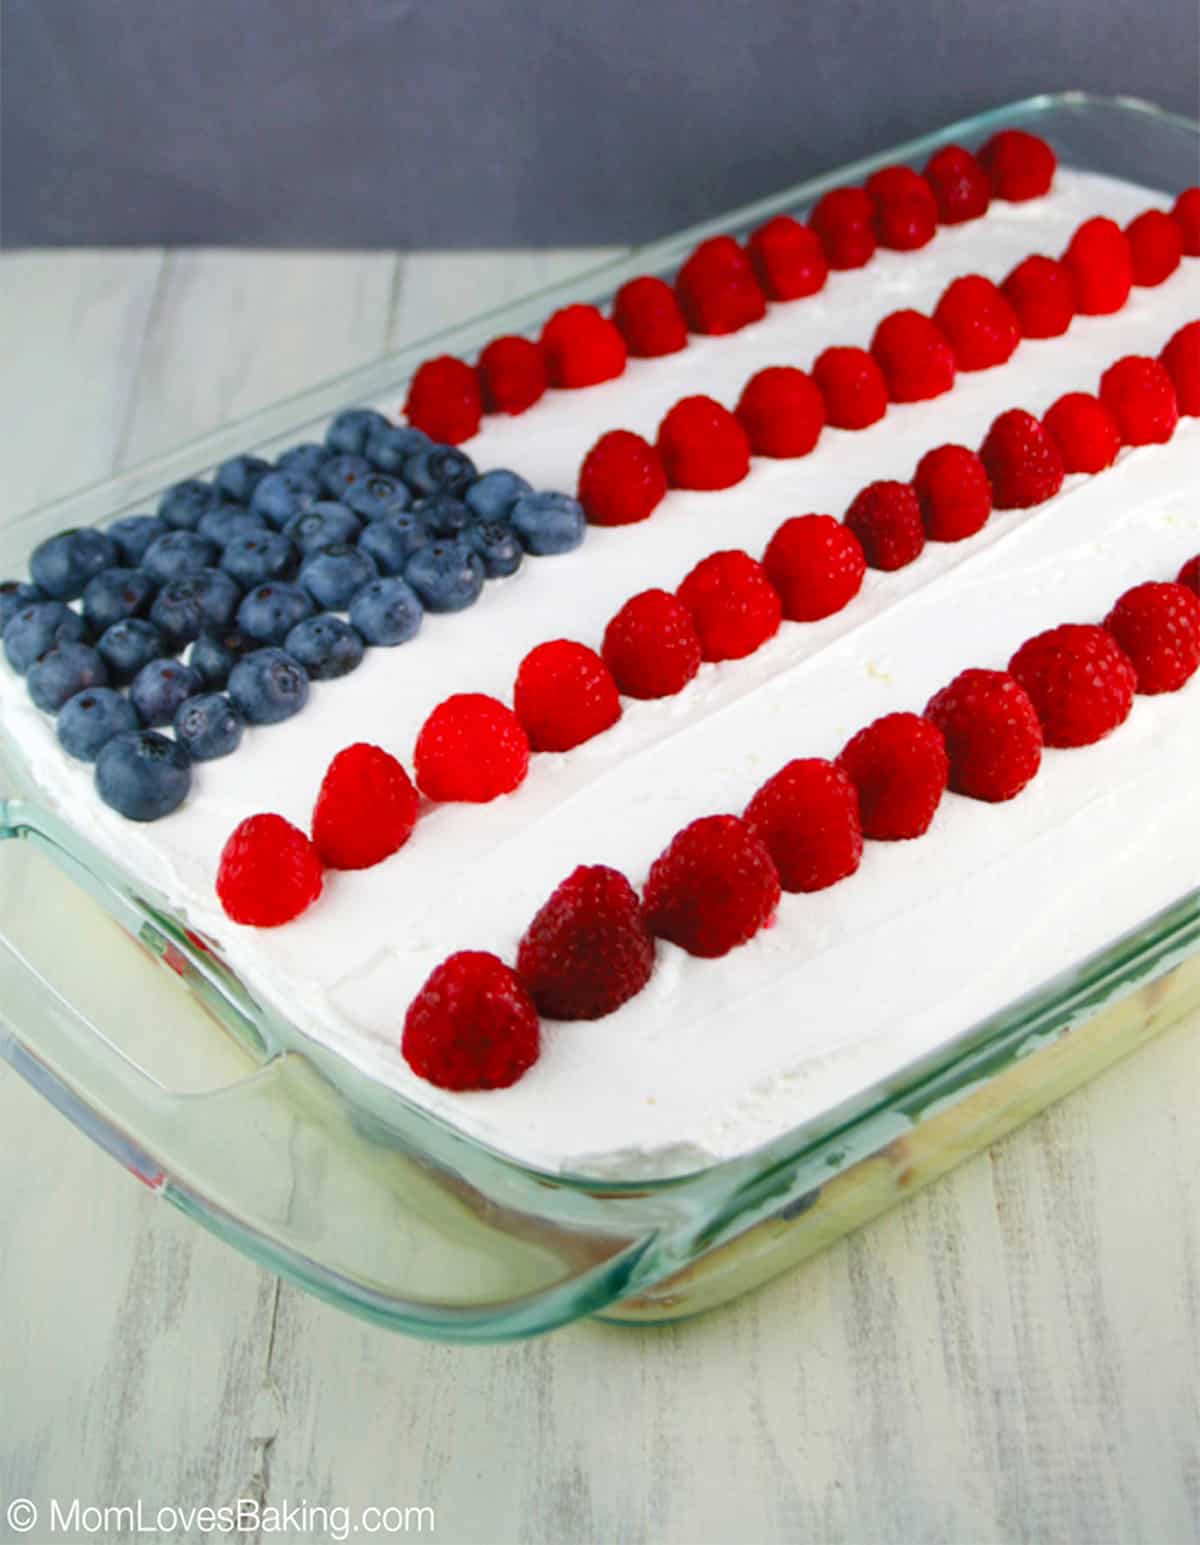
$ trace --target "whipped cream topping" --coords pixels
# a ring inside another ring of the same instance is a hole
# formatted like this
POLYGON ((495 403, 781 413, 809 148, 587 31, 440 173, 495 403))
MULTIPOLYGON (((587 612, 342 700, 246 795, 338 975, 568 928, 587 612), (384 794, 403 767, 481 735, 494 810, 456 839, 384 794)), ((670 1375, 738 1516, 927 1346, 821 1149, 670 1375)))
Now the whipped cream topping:
MULTIPOLYGON (((198 767, 190 801, 154 826, 132 825, 98 802, 89 769, 68 760, 13 673, 0 670, 0 705, 48 798, 121 865, 166 895, 188 924, 209 936, 254 990, 363 1071, 503 1151, 547 1169, 609 1177, 681 1173, 752 1148, 901 1067, 1108 942, 1200 882, 1200 813, 1193 790, 1200 749, 1200 678, 1166 698, 1138 698, 1129 721, 1098 747, 1047 752, 1041 773, 1017 800, 997 807, 947 795, 928 835, 912 843, 868 843, 860 872, 824 893, 783 897, 776 924, 724 959, 703 962, 663 943, 649 988, 598 1023, 546 1024, 541 1061, 512 1089, 455 1095, 417 1080, 398 1052, 405 1008, 432 968, 457 948, 486 948, 512 960, 521 931, 576 863, 611 863, 638 885, 672 834, 700 814, 741 810, 757 786, 794 755, 835 755, 850 734, 884 712, 916 708, 967 665, 1002 666, 1025 637, 1065 620, 1099 620, 1128 585, 1172 576, 1200 547, 1200 420, 1184 420, 1170 445, 1126 451, 1106 474, 1069 480, 1058 498, 1032 511, 997 513, 981 534, 959 545, 930 544, 914 565, 892 574, 869 572, 860 597, 821 624, 789 625, 750 659, 707 666, 680 695, 657 702, 631 702, 615 728, 567 754, 535 756, 523 787, 492 805, 429 807, 402 852, 370 871, 329 875, 323 898, 297 922, 275 931, 238 928, 221 913, 212 887, 222 843, 245 815, 274 809, 305 828, 325 766, 349 742, 373 740, 411 766, 412 745, 427 713, 452 691, 487 691, 507 700, 520 659, 535 643, 566 635, 598 647, 606 621, 633 592, 655 585, 673 589, 698 559, 724 546, 759 554, 782 519, 811 510, 842 514, 856 491, 877 477, 909 477, 923 451, 950 440, 977 446, 997 412, 1018 405, 1040 413, 1065 390, 1095 390, 1103 368, 1125 353, 1154 353, 1200 309, 1200 262, 1190 260, 1112 317, 1077 318, 1064 339, 1023 342, 1006 366, 960 378, 944 399, 892 408, 881 423, 857 435, 828 429, 806 459, 756 462, 744 483, 721 493, 673 492, 643 525, 590 532, 582 549, 489 585, 471 612, 427 619, 419 638, 397 650, 374 649, 350 678, 314 685, 309 708, 286 724, 250 732, 232 758, 198 767)), ((701 390, 731 405, 748 377, 766 364, 809 364, 827 344, 866 344, 881 316, 904 305, 930 310, 950 279, 974 271, 999 279, 1030 251, 1060 252, 1081 219, 1101 212, 1121 221, 1170 199, 1126 183, 1060 169, 1052 193, 1030 205, 994 204, 984 220, 940 231, 920 253, 880 253, 866 271, 832 274, 826 288, 729 338, 693 339, 679 356, 631 363, 619 380, 579 393, 553 392, 525 418, 490 420, 466 448, 482 467, 510 465, 541 486, 573 488, 581 458, 604 430, 627 426, 649 436, 677 398, 701 390)))

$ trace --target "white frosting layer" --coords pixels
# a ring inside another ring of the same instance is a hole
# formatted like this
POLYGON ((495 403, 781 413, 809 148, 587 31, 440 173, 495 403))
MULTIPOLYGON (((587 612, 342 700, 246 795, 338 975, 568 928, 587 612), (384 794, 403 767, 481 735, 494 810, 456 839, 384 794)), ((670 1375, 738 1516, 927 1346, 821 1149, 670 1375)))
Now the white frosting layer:
MULTIPOLYGON (((397 1050, 405 1007, 431 969, 456 948, 488 948, 510 959, 528 919, 577 862, 613 863, 637 883, 677 829, 701 814, 742 809, 755 787, 793 755, 834 755, 850 734, 885 711, 917 708, 966 665, 1002 666, 1024 637, 1063 620, 1097 620, 1130 583, 1171 576, 1200 546, 1200 420, 1186 420, 1169 446, 1128 452, 1103 476, 1072 479, 1057 500, 1030 512, 997 514, 982 534, 957 546, 930 545, 917 563, 893 575, 870 573, 859 599, 819 625, 788 625, 750 660, 706 667, 681 695, 656 703, 629 703, 615 729, 565 756, 537 756, 520 791, 491 805, 429 808, 402 853, 370 871, 330 876, 322 900, 297 923, 269 932, 234 927, 217 907, 212 885, 222 842, 243 816, 274 809, 304 827, 329 758, 353 740, 373 740, 406 762, 426 713, 454 690, 508 695, 520 659, 536 642, 567 635, 598 646, 605 622, 630 594, 654 584, 672 588, 701 556, 730 545, 758 554, 783 518, 812 509, 841 514, 858 488, 879 476, 907 477, 926 448, 950 440, 977 445, 997 412, 1017 405, 1041 412, 1066 389, 1094 390, 1101 370, 1124 353, 1155 353, 1182 323, 1200 315, 1200 262, 1190 261, 1112 318, 1078 318, 1065 339, 1023 343, 1007 366, 961 378, 945 399, 892 409, 882 423, 858 435, 829 430, 807 459, 756 463, 743 485, 719 494, 673 493, 642 526, 592 532, 576 554, 531 562, 462 615, 428 618, 420 638, 398 650, 372 650, 353 677, 315 686, 309 708, 289 724, 249 732, 237 755, 198 769, 192 797, 178 813, 150 827, 129 824, 97 801, 89 770, 67 760, 12 672, 0 669, 0 705, 50 798, 100 846, 171 899, 263 996, 363 1070, 502 1150, 546 1168, 612 1176, 678 1173, 751 1148, 886 1075, 1080 959, 1200 882, 1200 677, 1175 696, 1138 700, 1128 723, 1099 747, 1047 754, 1041 775, 1014 803, 993 807, 948 795, 928 836, 913 844, 869 844, 858 875, 818 896, 784 896, 775 926, 722 961, 698 961, 665 944, 648 990, 596 1024, 546 1025, 542 1060, 511 1090, 451 1096, 413 1077, 397 1050)), ((620 426, 651 434, 669 404, 699 390, 732 404, 747 377, 768 362, 807 365, 828 343, 865 343, 882 315, 906 304, 929 310, 950 278, 973 271, 999 278, 1028 252, 1059 252, 1082 217, 1103 212, 1123 221, 1162 196, 1106 179, 1061 171, 1051 196, 939 234, 920 254, 880 254, 866 272, 833 275, 820 296, 779 308, 734 338, 697 340, 671 360, 633 362, 621 380, 579 394, 553 393, 523 419, 490 421, 468 448, 482 466, 510 465, 544 486, 573 488, 581 457, 603 430, 620 426)))

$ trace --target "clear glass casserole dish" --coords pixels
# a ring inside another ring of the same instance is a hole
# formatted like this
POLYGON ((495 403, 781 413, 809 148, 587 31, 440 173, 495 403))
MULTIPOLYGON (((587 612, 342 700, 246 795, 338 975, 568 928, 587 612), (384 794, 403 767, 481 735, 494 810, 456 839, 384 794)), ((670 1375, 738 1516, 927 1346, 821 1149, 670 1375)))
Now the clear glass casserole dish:
MULTIPOLYGON (((0 762, 0 838, 9 839, 0 871, 0 1051, 16 1070, 153 1189, 251 1256, 333 1302, 390 1327, 449 1340, 491 1340, 541 1331, 588 1313, 639 1323, 678 1319, 727 1300, 840 1237, 1029 1117, 1200 1003, 1200 889, 1113 944, 895 1075, 755 1151, 670 1180, 612 1182, 536 1172, 470 1139, 359 1072, 269 1009, 155 897, 42 804, 12 746, 0 762), (185 991, 164 992, 161 963, 185 991)), ((347 402, 395 401, 415 364, 435 350, 469 352, 498 332, 529 329, 566 301, 602 301, 635 272, 672 272, 698 239, 718 231, 744 232, 776 212, 804 209, 825 190, 895 160, 920 163, 947 141, 978 142, 1001 127, 1028 126, 1051 138, 1066 164, 1177 188, 1197 177, 1198 127, 1139 103, 1066 94, 1002 108, 826 175, 410 348, 13 524, 0 535, 0 570, 16 569, 45 534, 130 513, 167 484, 248 448, 268 453, 310 433, 347 402)))

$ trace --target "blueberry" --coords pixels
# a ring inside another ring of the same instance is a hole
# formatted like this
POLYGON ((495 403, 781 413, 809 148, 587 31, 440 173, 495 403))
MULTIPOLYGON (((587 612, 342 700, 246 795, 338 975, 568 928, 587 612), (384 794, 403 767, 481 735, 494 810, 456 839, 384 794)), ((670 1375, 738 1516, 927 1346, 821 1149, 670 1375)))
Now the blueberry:
POLYGON ((197 479, 190 479, 178 483, 167 489, 160 500, 157 513, 161 520, 172 529, 193 530, 197 527, 201 517, 221 497, 212 486, 197 479))
POLYGON ((577 500, 565 494, 554 492, 539 492, 522 495, 516 502, 510 516, 511 523, 526 551, 537 556, 561 554, 578 547, 584 539, 586 523, 582 507, 577 500))
POLYGON ((381 414, 373 410, 357 408, 341 411, 331 423, 325 435, 325 444, 332 452, 362 456, 368 440, 372 434, 391 427, 388 420, 381 414))
POLYGON ((167 653, 167 642, 157 628, 145 619, 131 618, 115 623, 100 636, 96 648, 106 665, 111 679, 116 683, 121 684, 131 681, 145 665, 167 653))
POLYGON ((106 686, 84 689, 72 697, 62 707, 56 720, 56 735, 63 750, 75 759, 86 762, 93 762, 104 745, 118 733, 135 730, 139 727, 135 709, 122 693, 106 686))
POLYGON ((243 593, 235 580, 223 569, 206 569, 191 578, 174 581, 164 586, 156 598, 150 612, 150 619, 161 631, 176 650, 205 631, 222 629, 231 626, 243 593))
POLYGON ((213 506, 203 515, 197 529, 198 533, 222 549, 235 537, 266 529, 267 523, 263 515, 233 503, 222 503, 213 506))
POLYGON ((473 519, 471 512, 463 501, 447 493, 436 493, 418 501, 415 507, 415 512, 433 536, 451 538, 460 535, 473 519))
POLYGON ((83 618, 60 601, 31 602, 13 614, 4 628, 3 639, 6 656, 13 669, 22 674, 49 650, 62 643, 84 641, 87 631, 83 618))
POLYGON ((320 479, 327 496, 332 499, 342 499, 347 491, 356 483, 371 475, 374 470, 371 465, 362 455, 344 454, 333 455, 321 468, 320 479))
POLYGON ((353 543, 361 532, 361 521, 344 504, 326 501, 314 505, 306 512, 294 518, 285 529, 285 533, 304 554, 337 543, 353 543))
POLYGON ((411 501, 409 491, 403 484, 393 477, 376 473, 354 484, 345 495, 346 505, 364 519, 370 521, 407 509, 411 501))
POLYGON ((521 495, 531 492, 531 486, 526 480, 508 469, 496 469, 483 474, 468 486, 462 496, 469 509, 481 521, 505 520, 509 516, 516 501, 521 495))
POLYGON ((215 544, 191 530, 174 530, 157 539, 146 551, 142 566, 162 583, 188 578, 215 563, 219 553, 215 544))
POLYGON ((145 515, 134 515, 119 519, 107 528, 107 533, 117 546, 121 563, 130 567, 138 567, 146 551, 153 541, 165 533, 167 528, 164 522, 155 516, 145 515))
POLYGON ((129 689, 129 697, 143 724, 153 727, 171 723, 181 703, 201 690, 202 684, 198 673, 176 659, 162 658, 150 661, 138 672, 129 689))
POLYGON ((171 813, 186 799, 191 783, 191 760, 183 746, 161 734, 147 730, 118 733, 104 745, 96 760, 95 781, 100 798, 124 817, 137 821, 152 821, 171 813))
POLYGON ((188 656, 188 663, 201 679, 205 687, 211 690, 224 687, 231 671, 237 661, 262 647, 260 641, 233 628, 202 634, 195 642, 188 656))
POLYGON ((286 650, 300 662, 311 680, 329 680, 347 675, 356 668, 363 658, 364 644, 362 636, 343 618, 327 613, 308 618, 295 626, 286 637, 286 650))
POLYGON ((319 476, 320 469, 330 458, 330 452, 325 446, 314 442, 303 442, 289 448, 280 454, 276 462, 277 469, 282 472, 315 478, 319 476))
POLYGON ((358 546, 373 559, 380 574, 387 576, 402 574, 409 558, 432 539, 427 528, 415 513, 404 512, 369 522, 360 536, 358 546))
POLYGON ((214 485, 219 494, 232 501, 244 504, 248 503, 258 483, 271 469, 270 463, 259 457, 251 455, 239 455, 228 459, 219 466, 214 477, 214 485))
POLYGON ((404 480, 417 497, 425 497, 440 491, 458 495, 477 477, 477 469, 469 457, 454 448, 436 445, 415 453, 406 460, 403 469, 404 480))
POLYGON ((488 520, 470 526, 464 534, 464 538, 473 551, 479 555, 487 578, 505 577, 514 574, 522 563, 523 549, 512 527, 504 520, 488 520))
POLYGON ((399 645, 411 639, 420 629, 423 613, 421 602, 411 586, 404 579, 394 577, 372 580, 360 590, 351 603, 349 611, 350 623, 369 644, 385 646, 399 645))
POLYGON ((370 555, 349 544, 337 543, 318 550, 307 556, 300 570, 299 581, 323 611, 345 611, 357 590, 377 576, 378 570, 370 555))
POLYGON ((228 689, 231 698, 250 724, 269 724, 283 721, 301 710, 308 700, 309 682, 303 667, 296 658, 282 648, 261 648, 237 662, 230 673, 228 689))
POLYGON ((95 633, 99 634, 114 623, 128 617, 145 616, 159 588, 156 579, 143 569, 117 567, 102 571, 89 582, 83 594, 82 609, 85 617, 95 633))
POLYGON ((380 471, 389 474, 399 474, 409 456, 420 450, 431 448, 433 443, 424 432, 412 427, 390 425, 373 433, 366 444, 365 455, 380 471))
POLYGON ((311 615, 315 609, 309 594, 299 585, 284 580, 259 586, 247 593, 237 610, 237 627, 243 632, 265 644, 280 644, 296 623, 311 615))
POLYGON ((251 512, 260 516, 272 527, 278 530, 319 500, 322 491, 316 477, 293 470, 279 470, 267 474, 256 487, 250 503, 251 512))
POLYGON ((118 563, 118 551, 114 542, 104 533, 93 528, 78 528, 62 532, 45 540, 34 549, 29 564, 32 580, 51 598, 66 601, 80 596, 88 583, 96 574, 118 563))
POLYGON ((47 713, 55 713, 75 694, 89 688, 104 686, 109 678, 104 663, 97 651, 84 644, 67 642, 52 648, 31 666, 26 677, 28 691, 35 704, 47 713))
POLYGON ((239 746, 246 723, 241 713, 224 693, 197 694, 183 702, 177 710, 174 720, 175 740, 186 749, 193 761, 211 761, 231 754, 239 746))
POLYGON ((280 532, 264 531, 234 538, 225 548, 219 565, 246 589, 269 581, 292 578, 299 565, 299 553, 290 539, 280 532))
POLYGON ((482 591, 485 571, 481 558, 464 540, 436 540, 419 550, 406 566, 405 579, 418 596, 426 610, 436 613, 460 611, 472 605, 482 591))
POLYGON ((10 580, 0 582, 0 633, 17 612, 28 605, 49 600, 47 594, 34 584, 20 581, 10 580))

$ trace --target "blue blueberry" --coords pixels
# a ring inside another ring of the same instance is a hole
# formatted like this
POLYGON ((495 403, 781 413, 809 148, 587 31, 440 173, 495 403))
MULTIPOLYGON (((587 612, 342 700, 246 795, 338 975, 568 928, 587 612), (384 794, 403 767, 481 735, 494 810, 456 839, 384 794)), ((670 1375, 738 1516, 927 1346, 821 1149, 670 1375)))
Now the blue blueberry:
POLYGON ((32 583, 9 580, 0 582, 0 633, 15 614, 28 605, 49 600, 45 592, 32 583))
POLYGON ((339 543, 353 543, 361 532, 362 524, 358 517, 343 504, 330 501, 316 503, 306 512, 294 518, 285 529, 285 533, 305 555, 323 547, 339 543))
POLYGON ((121 733, 108 740, 96 759, 95 781, 98 794, 105 803, 128 819, 144 822, 156 820, 172 812, 184 802, 191 787, 191 759, 182 745, 157 732, 142 730, 121 733))
POLYGON ((467 528, 463 538, 483 562, 485 576, 490 579, 512 575, 520 566, 524 553, 519 540, 511 525, 502 520, 490 520, 477 523, 467 528))
POLYGON ((440 491, 456 495, 460 495, 477 476, 477 468, 466 454, 451 447, 435 445, 412 454, 405 462, 403 469, 404 480, 416 496, 425 497, 440 491))
POLYGON ((373 559, 380 574, 386 576, 401 575, 409 559, 420 548, 432 540, 429 530, 415 513, 404 512, 368 522, 359 539, 358 547, 373 559))
POLYGON ((473 520, 472 513, 463 501, 447 493, 439 492, 422 499, 415 505, 415 512, 434 537, 451 538, 460 535, 473 520))
POLYGON ((165 635, 173 649, 177 650, 206 631, 223 629, 231 626, 243 593, 233 578, 222 569, 205 569, 195 576, 166 584, 155 599, 150 612, 150 620, 165 635))
POLYGON ((151 661, 142 667, 130 685, 129 697, 143 724, 152 727, 171 724, 179 707, 188 698, 201 690, 202 684, 198 673, 178 660, 170 658, 159 658, 151 661))
POLYGON ((245 590, 270 581, 291 578, 297 571, 299 564, 299 553, 290 539, 280 532, 264 531, 234 538, 224 549, 219 566, 235 579, 245 590))
POLYGON ((146 570, 117 567, 102 571, 89 582, 83 594, 82 607, 83 613, 94 632, 99 634, 114 623, 128 617, 145 616, 159 588, 158 583, 146 570))
POLYGON ((146 664, 163 656, 168 650, 167 641, 155 626, 145 619, 131 618, 112 624, 100 637, 96 645, 97 651, 104 661, 113 682, 123 684, 131 681, 146 664))
POLYGON ((317 478, 324 463, 330 459, 330 452, 325 446, 314 442, 303 442, 289 448, 280 454, 276 461, 276 466, 279 471, 306 477, 317 478))
POLYGON ((248 504, 257 484, 271 469, 270 463, 263 459, 252 455, 239 455, 228 459, 219 466, 214 477, 214 486, 220 495, 237 503, 248 504))
POLYGON ((192 530, 173 530, 151 544, 144 555, 142 565, 156 579, 162 583, 188 578, 215 564, 218 557, 217 545, 192 530))
POLYGON ((485 473, 468 486, 462 496, 469 509, 481 521, 507 520, 518 497, 532 491, 528 481, 508 469, 496 469, 485 473))
POLYGON ((138 729, 137 713, 126 696, 108 686, 84 689, 72 697, 62 706, 56 721, 57 738, 64 751, 73 758, 86 762, 93 762, 104 745, 117 734, 138 729))
POLYGON ((224 687, 231 671, 238 660, 261 648, 261 641, 230 627, 219 632, 203 633, 197 638, 188 655, 188 663, 201 679, 206 688, 212 690, 224 687))
POLYGON ((365 456, 381 472, 391 475, 400 474, 406 460, 417 451, 430 448, 433 443, 424 432, 412 427, 388 425, 372 434, 365 447, 365 456))
POLYGON ((308 554, 301 567, 299 581, 321 609, 329 611, 345 611, 355 593, 366 583, 377 576, 378 570, 370 555, 349 544, 337 543, 308 554))
POLYGON ((234 503, 222 503, 213 506, 202 516, 197 530, 199 534, 222 549, 235 537, 267 529, 267 522, 261 514, 234 503))
POLYGON ((315 608, 309 594, 299 585, 285 580, 259 586, 246 594, 237 610, 237 625, 239 630, 265 644, 281 644, 290 630, 300 621, 312 614, 315 608))
POLYGON ((322 487, 330 499, 341 500, 353 485, 372 475, 374 470, 364 456, 344 453, 332 457, 321 467, 320 478, 322 487))
POLYGON ((539 492, 522 495, 516 502, 510 516, 511 523, 526 551, 537 556, 562 554, 582 544, 586 529, 586 521, 582 507, 577 500, 563 493, 551 492, 539 492))
POLYGON ((267 474, 256 487, 250 503, 251 512, 260 516, 272 527, 280 531, 292 519, 306 510, 321 498, 321 489, 316 476, 304 474, 294 470, 279 470, 267 474))
POLYGON ((376 473, 354 484, 345 495, 345 504, 365 520, 370 521, 407 509, 411 501, 411 497, 406 486, 393 477, 376 473))
POLYGON ((88 633, 83 618, 60 601, 49 600, 29 603, 13 614, 4 627, 3 638, 5 653, 12 668, 22 674, 50 649, 67 642, 82 642, 88 633))
POLYGON ((196 695, 184 701, 174 716, 174 732, 176 741, 186 749, 193 761, 211 761, 231 754, 240 744, 246 723, 239 709, 222 693, 213 692, 196 695))
POLYGON ((139 567, 146 551, 153 541, 165 533, 167 528, 164 522, 155 516, 145 515, 133 515, 118 520, 107 527, 107 533, 117 546, 121 563, 130 567, 139 567))
POLYGON ((32 579, 50 598, 66 601, 80 596, 88 583, 95 575, 119 562, 118 550, 110 537, 95 528, 78 528, 62 532, 45 540, 34 549, 29 564, 32 579))
POLYGON ((282 648, 261 648, 236 663, 231 671, 228 683, 229 696, 250 724, 269 724, 283 721, 300 711, 308 700, 309 684, 304 668, 296 658, 282 648))
POLYGON ((325 434, 325 444, 332 452, 362 456, 365 452, 365 447, 372 434, 391 427, 388 420, 381 414, 373 410, 356 408, 341 411, 334 419, 325 434))
POLYGON ((462 540, 438 540, 420 549, 410 560, 405 571, 405 580, 416 593, 426 610, 436 613, 455 612, 468 608, 478 597, 484 584, 484 568, 480 557, 462 540))
POLYGON ((96 650, 82 643, 63 643, 50 650, 31 666, 26 677, 27 688, 34 703, 45 712, 54 714, 75 694, 89 688, 104 686, 108 679, 104 662, 96 650))
POLYGON ((349 609, 349 622, 370 645, 395 646, 410 640, 420 629, 424 609, 413 588, 400 577, 376 579, 365 585, 354 598, 349 609))
POLYGON ((202 516, 214 503, 219 502, 220 495, 212 486, 198 479, 189 479, 178 483, 167 489, 160 500, 157 513, 160 519, 172 529, 195 530, 202 516))
POLYGON ((359 665, 364 655, 364 640, 357 630, 342 618, 327 612, 302 621, 290 631, 285 642, 286 650, 298 660, 311 680, 329 680, 347 675, 359 665))

